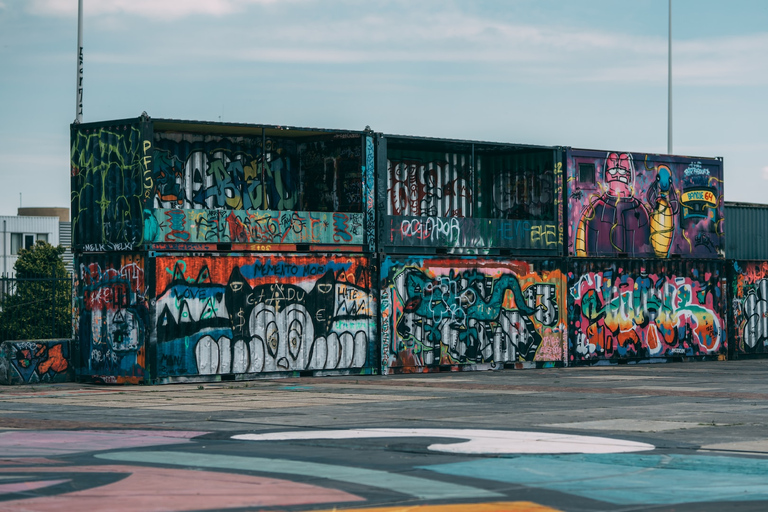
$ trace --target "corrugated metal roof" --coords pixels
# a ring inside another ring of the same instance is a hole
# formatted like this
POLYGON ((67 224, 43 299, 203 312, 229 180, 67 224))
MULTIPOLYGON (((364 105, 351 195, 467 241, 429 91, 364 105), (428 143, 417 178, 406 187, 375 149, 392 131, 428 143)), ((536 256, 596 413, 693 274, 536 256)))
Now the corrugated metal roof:
POLYGON ((455 145, 481 145, 497 147, 511 150, 522 149, 533 149, 550 150, 561 149, 557 146, 546 146, 493 141, 469 140, 446 138, 428 137, 392 134, 382 134, 388 141, 400 144, 418 144, 427 143, 455 145))
POLYGON ((733 259, 768 260, 768 205, 725 202, 725 211, 726 258, 733 259))

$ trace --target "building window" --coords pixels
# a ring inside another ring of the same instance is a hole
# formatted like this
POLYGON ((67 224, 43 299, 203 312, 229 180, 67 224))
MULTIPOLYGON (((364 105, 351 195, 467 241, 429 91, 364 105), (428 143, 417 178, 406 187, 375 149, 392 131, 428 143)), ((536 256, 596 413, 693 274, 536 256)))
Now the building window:
POLYGON ((45 233, 39 234, 11 233, 11 240, 10 255, 18 255, 21 249, 31 249, 37 240, 48 241, 48 234, 45 233))
POLYGON ((594 163, 579 163, 579 183, 590 184, 594 185, 596 180, 595 179, 595 172, 596 168, 594 163))
POLYGON ((21 247, 22 249, 23 237, 23 233, 11 233, 11 248, 10 255, 18 255, 21 247))

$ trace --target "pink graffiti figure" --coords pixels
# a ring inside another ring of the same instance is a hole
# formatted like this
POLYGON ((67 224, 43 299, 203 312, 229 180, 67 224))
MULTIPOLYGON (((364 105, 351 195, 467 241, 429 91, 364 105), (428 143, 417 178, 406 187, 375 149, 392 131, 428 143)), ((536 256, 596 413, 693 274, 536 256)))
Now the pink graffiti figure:
POLYGON ((583 256, 599 254, 625 253, 632 254, 649 252, 650 227, 648 210, 640 200, 634 197, 634 183, 635 173, 631 153, 613 153, 606 156, 604 177, 606 188, 601 196, 592 198, 589 205, 585 208, 577 228, 574 247, 576 256, 583 256))

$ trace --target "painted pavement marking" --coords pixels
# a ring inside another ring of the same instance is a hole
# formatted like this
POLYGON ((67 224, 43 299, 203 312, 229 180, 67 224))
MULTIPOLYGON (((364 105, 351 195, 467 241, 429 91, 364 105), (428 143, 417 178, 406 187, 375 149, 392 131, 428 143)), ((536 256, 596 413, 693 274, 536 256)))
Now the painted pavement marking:
POLYGON ((346 509, 341 510, 335 509, 331 510, 319 511, 317 512, 558 512, 557 509, 547 507, 531 502, 493 502, 489 503, 426 505, 366 508, 346 509))
POLYGON ((654 446, 650 444, 600 437, 518 431, 485 430, 469 429, 369 428, 361 429, 314 431, 295 431, 258 434, 245 434, 232 436, 232 439, 253 441, 282 441, 326 439, 397 438, 418 437, 463 439, 467 441, 447 444, 430 444, 428 450, 458 454, 522 454, 599 453, 619 453, 654 450, 654 446))
POLYGON ((0 495, 5 494, 18 493, 36 490, 57 485, 72 481, 69 479, 60 479, 58 480, 51 480, 35 481, 0 484, 0 495))
POLYGON ((603 430, 617 432, 655 432, 699 428, 713 425, 688 422, 663 421, 636 419, 612 419, 606 420, 543 424, 537 426, 552 428, 594 430, 603 430))
POLYGON ((34 457, 80 453, 93 451, 187 443, 190 438, 209 433, 200 431, 152 431, 142 430, 94 431, 38 431, 24 430, 0 432, 0 452, 3 456, 24 457, 34 457))
POLYGON ((86 473, 94 476, 110 474, 128 475, 118 481, 84 490, 48 496, 34 497, 18 500, 0 501, 0 512, 16 512, 23 510, 42 512, 57 512, 75 510, 107 510, 111 512, 156 511, 182 512, 196 510, 256 507, 276 507, 366 501, 361 497, 338 490, 279 479, 230 473, 133 466, 105 465, 101 466, 75 466, 51 468, 0 468, 0 472, 13 471, 16 476, 28 471, 33 477, 41 473, 64 472, 71 474, 86 473))
POLYGON ((551 490, 621 505, 644 504, 661 504, 666 505, 699 502, 768 500, 768 460, 742 458, 689 455, 591 454, 489 459, 419 467, 447 475, 478 478, 551 490))
POLYGON ((113 452, 95 455, 101 459, 124 462, 163 464, 204 468, 215 468, 285 474, 327 479, 369 486, 410 495, 422 499, 493 498, 504 496, 497 493, 467 486, 426 479, 410 475, 404 475, 369 469, 281 459, 275 459, 180 452, 154 451, 138 451, 136 452, 113 452))

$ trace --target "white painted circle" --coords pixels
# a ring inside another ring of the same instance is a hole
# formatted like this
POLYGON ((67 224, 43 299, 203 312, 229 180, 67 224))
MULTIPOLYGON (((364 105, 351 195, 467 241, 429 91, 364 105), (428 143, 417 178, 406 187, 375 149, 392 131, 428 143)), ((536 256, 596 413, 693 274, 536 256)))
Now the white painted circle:
POLYGON ((481 455, 486 454, 588 454, 623 453, 654 450, 655 446, 651 444, 601 437, 522 431, 512 431, 469 429, 444 429, 371 428, 365 429, 302 431, 296 431, 260 434, 250 434, 234 435, 232 439, 252 441, 281 441, 327 439, 396 438, 419 437, 464 439, 464 442, 443 443, 428 445, 429 450, 448 453, 481 455))

